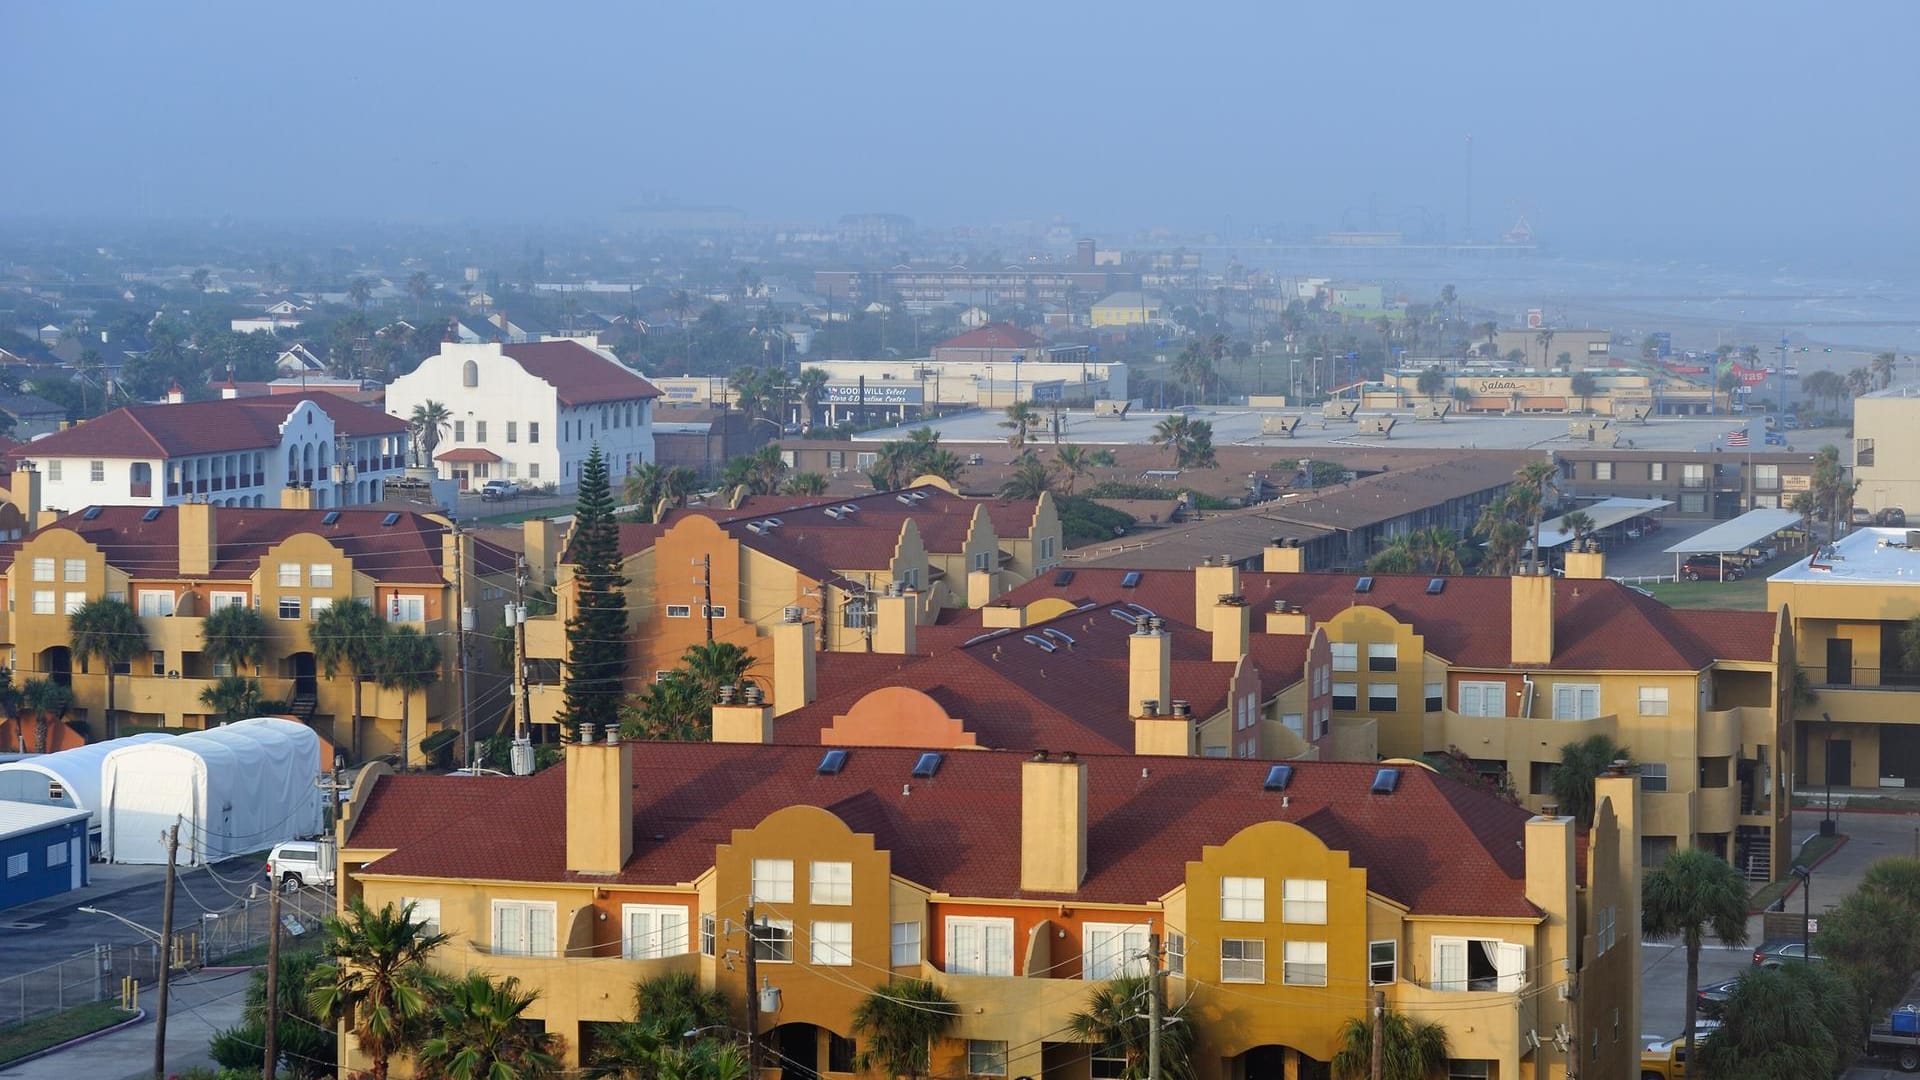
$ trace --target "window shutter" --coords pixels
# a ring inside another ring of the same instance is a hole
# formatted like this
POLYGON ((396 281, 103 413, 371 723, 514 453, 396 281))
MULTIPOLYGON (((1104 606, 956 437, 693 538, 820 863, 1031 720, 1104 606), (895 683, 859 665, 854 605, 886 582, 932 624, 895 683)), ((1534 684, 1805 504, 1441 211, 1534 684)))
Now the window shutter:
POLYGON ((1467 943, 1463 940, 1452 940, 1436 939, 1433 943, 1433 965, 1432 988, 1441 991, 1463 991, 1467 989, 1466 960, 1467 943))
POLYGON ((545 907, 531 907, 527 909, 528 919, 528 940, 529 950, 532 955, 547 956, 555 956, 555 914, 552 909, 545 907))
POLYGON ((1505 943, 1500 943, 1497 948, 1498 990, 1502 992, 1517 992, 1525 987, 1526 951, 1524 945, 1505 943))
POLYGON ((985 974, 1008 976, 1013 975, 1012 940, 1011 928, 1004 924, 987 924, 983 935, 986 952, 985 974))

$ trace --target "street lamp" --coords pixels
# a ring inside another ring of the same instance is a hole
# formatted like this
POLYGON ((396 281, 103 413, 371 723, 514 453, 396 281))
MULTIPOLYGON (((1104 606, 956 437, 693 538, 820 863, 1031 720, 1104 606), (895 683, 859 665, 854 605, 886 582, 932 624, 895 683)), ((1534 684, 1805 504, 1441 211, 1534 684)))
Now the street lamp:
POLYGON ((1792 866, 1792 875, 1801 881, 1803 897, 1802 961, 1811 963, 1810 938, 1810 899, 1812 871, 1810 867, 1797 863, 1792 866))
POLYGON ((1825 724, 1823 743, 1823 753, 1826 759, 1823 763, 1823 773, 1825 780, 1825 803, 1820 830, 1821 836, 1835 836, 1838 827, 1832 817, 1832 788, 1831 733, 1832 721, 1829 713, 1823 712, 1822 717, 1825 724))
POLYGON ((161 941, 162 936, 159 932, 130 920, 115 913, 90 906, 80 906, 75 909, 84 914, 105 916, 115 920, 145 935, 156 943, 161 941))

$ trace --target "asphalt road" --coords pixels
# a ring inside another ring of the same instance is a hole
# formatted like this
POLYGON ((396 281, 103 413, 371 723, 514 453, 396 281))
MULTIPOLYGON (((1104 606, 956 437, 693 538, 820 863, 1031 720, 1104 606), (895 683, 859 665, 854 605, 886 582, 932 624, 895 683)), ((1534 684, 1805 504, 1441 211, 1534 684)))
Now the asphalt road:
MULTIPOLYGON (((106 916, 78 912, 77 906, 95 906, 157 931, 162 919, 163 887, 158 867, 151 883, 98 902, 79 897, 44 914, 42 904, 0 915, 0 978, 51 965, 92 948, 96 944, 141 944, 150 940, 143 933, 106 916), (19 920, 24 929, 9 928, 10 921, 19 920)), ((204 867, 180 874, 175 899, 175 928, 184 929, 201 920, 202 914, 229 912, 240 906, 251 882, 265 882, 260 859, 234 859, 216 867, 222 881, 216 881, 204 867)))

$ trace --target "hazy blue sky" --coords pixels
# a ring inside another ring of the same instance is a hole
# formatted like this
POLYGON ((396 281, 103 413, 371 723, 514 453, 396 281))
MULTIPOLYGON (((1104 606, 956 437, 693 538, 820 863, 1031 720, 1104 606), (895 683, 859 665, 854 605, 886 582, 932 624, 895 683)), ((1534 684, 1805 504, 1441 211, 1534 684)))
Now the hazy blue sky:
POLYGON ((579 3, 181 3, 8 0, 0 6, 6 77, 0 115, 11 147, 0 175, 0 215, 180 215, 548 218, 600 214, 652 192, 690 203, 728 203, 764 219, 816 219, 859 210, 898 210, 930 223, 1060 215, 1096 228, 1265 222, 1325 226, 1420 204, 1460 225, 1466 134, 1475 136, 1476 227, 1488 234, 1524 206, 1542 230, 1568 236, 1636 235, 1663 226, 1719 238, 1789 226, 1794 236, 1917 234, 1913 109, 1920 100, 1920 5, 1885 3, 1245 3, 579 3))

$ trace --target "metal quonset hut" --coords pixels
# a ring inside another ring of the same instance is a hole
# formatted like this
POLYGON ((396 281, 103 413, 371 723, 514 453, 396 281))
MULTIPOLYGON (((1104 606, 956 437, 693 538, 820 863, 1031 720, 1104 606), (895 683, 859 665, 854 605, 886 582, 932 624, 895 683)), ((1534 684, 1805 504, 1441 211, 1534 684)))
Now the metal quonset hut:
POLYGON ((254 718, 165 740, 120 748, 107 755, 101 768, 103 856, 114 863, 163 864, 167 861, 166 829, 177 821, 181 824, 179 862, 197 865, 267 848, 283 840, 317 834, 324 826, 319 786, 320 748, 318 736, 303 724, 276 718, 254 718))
POLYGON ((124 747, 175 738, 167 734, 147 732, 48 754, 32 756, 0 764, 0 800, 34 804, 85 811, 88 815, 88 828, 93 840, 93 851, 97 853, 101 828, 100 801, 102 764, 107 755, 124 747))

